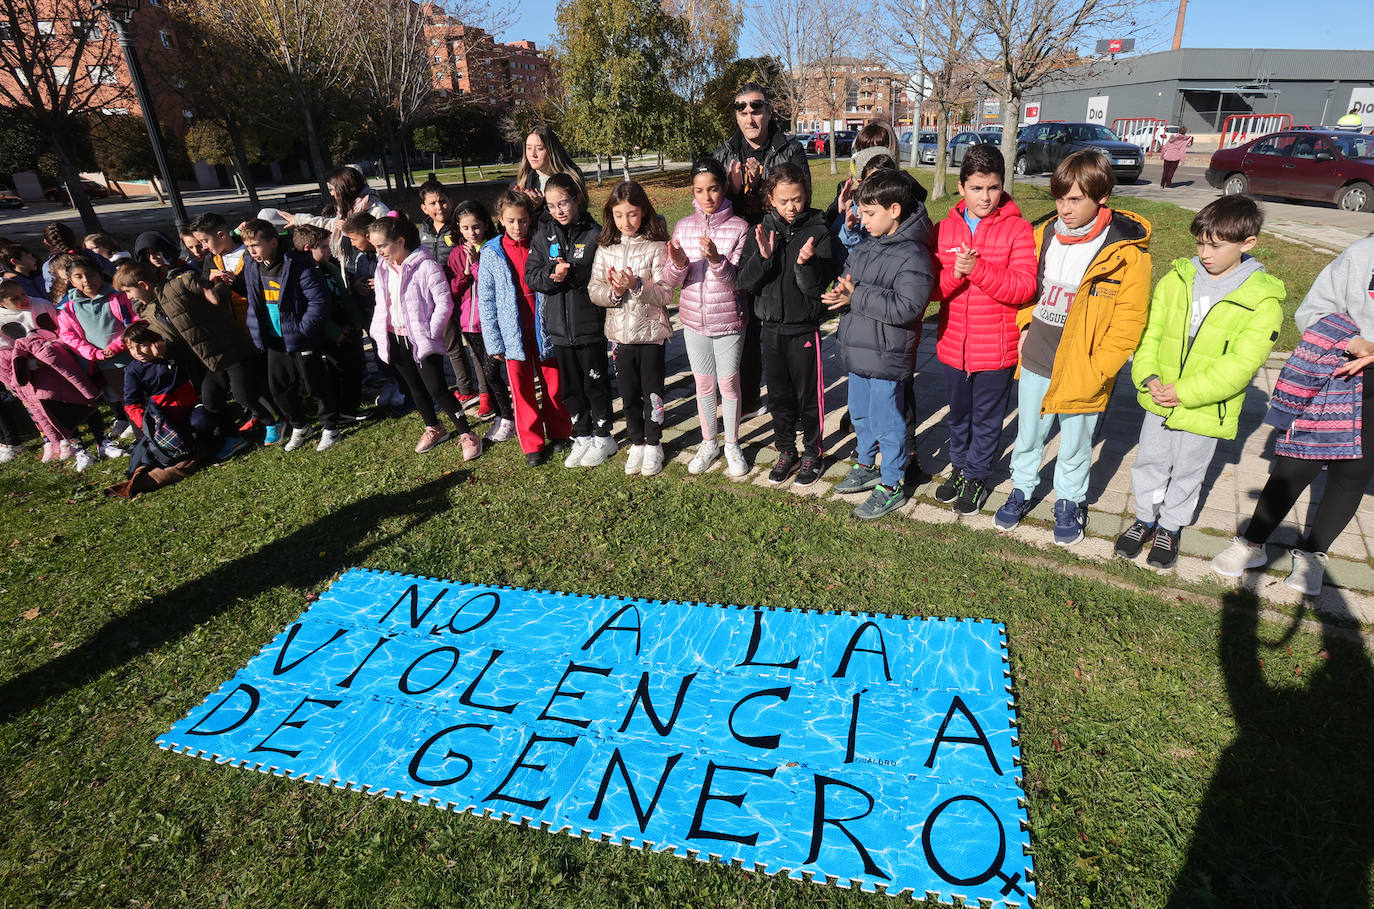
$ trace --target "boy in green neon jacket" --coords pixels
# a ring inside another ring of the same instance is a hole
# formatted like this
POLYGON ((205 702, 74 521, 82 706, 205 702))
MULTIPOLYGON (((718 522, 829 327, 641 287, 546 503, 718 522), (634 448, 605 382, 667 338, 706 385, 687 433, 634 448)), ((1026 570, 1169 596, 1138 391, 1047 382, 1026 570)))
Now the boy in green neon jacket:
POLYGON ((1190 226, 1199 254, 1191 260, 1179 259, 1155 287, 1144 336, 1133 357, 1132 380, 1145 413, 1132 476, 1137 520, 1116 540, 1115 552, 1124 558, 1134 558, 1145 545, 1152 543, 1147 563, 1164 570, 1176 563, 1182 527, 1192 523, 1202 485, 1220 439, 1235 439, 1245 391, 1272 351, 1283 317, 1284 284, 1248 254, 1257 243, 1264 216, 1252 198, 1239 195, 1219 198, 1201 210, 1190 226))

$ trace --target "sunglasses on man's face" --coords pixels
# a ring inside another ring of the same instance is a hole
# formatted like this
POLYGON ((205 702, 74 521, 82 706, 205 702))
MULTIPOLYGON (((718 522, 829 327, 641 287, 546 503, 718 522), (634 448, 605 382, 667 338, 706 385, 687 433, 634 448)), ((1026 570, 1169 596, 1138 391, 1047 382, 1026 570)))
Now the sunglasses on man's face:
POLYGON ((756 113, 763 111, 767 108, 767 102, 762 100, 754 100, 750 101, 735 101, 734 108, 736 112, 741 113, 748 111, 756 113))

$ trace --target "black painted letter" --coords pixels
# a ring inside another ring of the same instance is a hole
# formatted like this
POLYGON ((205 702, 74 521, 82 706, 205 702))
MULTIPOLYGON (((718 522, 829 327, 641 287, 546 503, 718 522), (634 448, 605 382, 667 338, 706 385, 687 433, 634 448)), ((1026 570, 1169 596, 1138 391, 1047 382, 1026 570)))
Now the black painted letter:
POLYGON ((758 836, 757 832, 747 835, 742 835, 706 830, 701 827, 707 803, 713 800, 724 801, 739 808, 742 804, 746 794, 720 795, 711 793, 711 788, 716 771, 750 773, 772 778, 776 772, 776 768, 761 770, 753 768, 718 765, 713 761, 709 761, 701 788, 698 802, 690 828, 687 834, 687 839, 702 839, 738 842, 750 846, 755 846, 758 836))

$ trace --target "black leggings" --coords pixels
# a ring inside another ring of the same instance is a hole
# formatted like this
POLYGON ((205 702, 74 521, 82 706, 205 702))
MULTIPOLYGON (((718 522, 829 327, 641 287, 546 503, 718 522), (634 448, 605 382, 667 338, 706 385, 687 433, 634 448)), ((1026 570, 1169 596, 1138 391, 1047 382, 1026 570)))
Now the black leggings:
POLYGON ((200 386, 201 399, 206 411, 219 422, 221 433, 230 437, 238 435, 237 418, 228 400, 231 389, 235 401, 266 427, 277 422, 273 404, 265 389, 265 364, 261 358, 256 356, 206 374, 200 386))
POLYGON ((429 428, 441 428, 436 415, 436 406, 454 422, 460 434, 467 433, 470 429, 465 416, 448 390, 444 375, 442 354, 430 354, 417 363, 409 338, 388 333, 390 363, 409 390, 417 411, 429 428))
POLYGON ((1367 370, 1363 378, 1364 382, 1361 459, 1309 460, 1277 456, 1269 478, 1259 498, 1254 514, 1244 535, 1246 540, 1257 545, 1265 542, 1290 511, 1301 493, 1315 480, 1323 467, 1327 468, 1326 488, 1306 537, 1298 543, 1298 549, 1309 552, 1326 552, 1348 525, 1362 503, 1365 491, 1374 473, 1374 394, 1374 371, 1367 370))
POLYGON ((13 446, 22 446, 22 439, 19 428, 10 414, 10 404, 6 401, 0 401, 0 445, 13 446))
POLYGON ((490 404, 495 418, 514 420, 514 415, 512 401, 504 364, 487 355, 483 335, 479 332, 463 332, 464 338, 473 352, 475 359, 480 363, 484 377, 483 392, 489 395, 490 404))

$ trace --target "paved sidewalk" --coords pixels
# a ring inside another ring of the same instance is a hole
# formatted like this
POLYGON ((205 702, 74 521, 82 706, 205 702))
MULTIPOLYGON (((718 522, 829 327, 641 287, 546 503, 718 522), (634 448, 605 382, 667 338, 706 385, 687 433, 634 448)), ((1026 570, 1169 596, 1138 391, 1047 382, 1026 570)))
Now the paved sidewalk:
MULTIPOLYGON (((1197 523, 1182 534, 1178 575, 1185 580, 1220 579, 1208 570, 1208 563, 1248 521, 1270 470, 1273 429, 1262 425, 1270 391, 1285 359, 1276 355, 1259 373, 1244 402, 1238 439, 1222 443, 1205 483, 1197 523)), ((1117 383, 1108 409, 1098 426, 1089 496, 1089 537, 1072 551, 1089 558, 1114 559, 1112 541, 1134 519, 1130 474, 1143 413, 1129 385, 1129 366, 1117 383)), ((1328 586, 1314 607, 1374 625, 1374 501, 1367 492, 1358 516, 1329 552, 1328 586)), ((947 399, 935 354, 934 323, 928 321, 918 357, 916 379, 919 457, 926 471, 940 476, 948 471, 944 417, 947 399)), ((847 472, 853 453, 853 433, 840 433, 847 393, 833 320, 823 326, 823 358, 827 391, 824 433, 828 466, 821 482, 796 494, 831 497, 831 487, 847 472)), ((665 445, 670 456, 685 466, 700 440, 693 383, 680 330, 668 343, 665 445)), ((956 521, 992 531, 992 514, 1011 490, 1007 463, 1015 436, 1015 395, 1005 426, 996 488, 981 515, 959 517, 933 499, 934 482, 923 483, 903 511, 909 517, 936 523, 956 521)), ((1269 574, 1254 572, 1246 583, 1268 600, 1295 603, 1303 598, 1280 583, 1290 567, 1287 550, 1299 537, 1298 522, 1305 524, 1323 488, 1324 477, 1300 498, 1292 514, 1271 539, 1269 574)), ((744 480, 767 486, 766 471, 775 459, 767 416, 750 419, 741 430, 741 441, 754 468, 744 480)), ((1033 544, 1052 545, 1052 467, 1043 470, 1038 503, 1015 536, 1033 544)), ((1046 447, 1046 462, 1057 452, 1057 433, 1046 447)), ((840 497, 857 504, 864 497, 840 497)))

